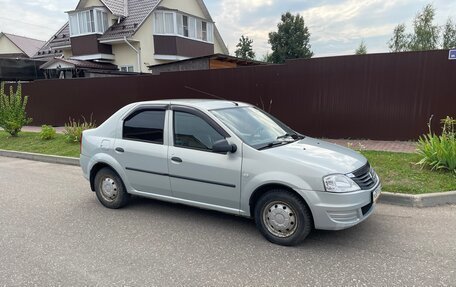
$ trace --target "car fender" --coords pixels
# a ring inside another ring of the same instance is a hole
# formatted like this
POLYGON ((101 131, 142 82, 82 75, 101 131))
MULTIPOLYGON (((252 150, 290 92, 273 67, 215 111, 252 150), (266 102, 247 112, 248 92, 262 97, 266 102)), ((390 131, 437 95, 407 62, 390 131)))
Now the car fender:
POLYGON ((128 186, 129 186, 127 178, 125 171, 115 158, 108 154, 104 153, 98 153, 93 156, 90 159, 88 164, 89 176, 94 166, 100 163, 102 163, 107 165, 111 167, 121 178, 128 190, 128 186))
MULTIPOLYGON (((241 208, 242 212, 249 216, 250 214, 250 199, 254 192, 260 187, 272 184, 282 185, 290 188, 296 191, 299 190, 312 190, 311 185, 302 178, 297 176, 290 173, 278 171, 273 171, 259 174, 248 180, 244 180, 248 175, 243 173, 243 185, 241 195, 241 208)), ((302 197, 302 193, 297 193, 301 195, 302 197)))

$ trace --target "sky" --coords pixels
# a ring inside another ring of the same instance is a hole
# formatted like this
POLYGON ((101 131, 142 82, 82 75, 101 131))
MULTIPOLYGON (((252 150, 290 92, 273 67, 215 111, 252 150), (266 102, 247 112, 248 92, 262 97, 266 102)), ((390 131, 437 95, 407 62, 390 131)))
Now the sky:
MULTIPOLYGON (((302 15, 311 33, 310 45, 315 57, 319 57, 354 54, 356 49, 363 40, 369 53, 388 52, 387 42, 391 38, 394 27, 400 23, 405 23, 410 32, 414 16, 429 2, 437 9, 435 22, 442 26, 450 16, 456 21, 456 0, 324 0, 320 1, 302 0, 204 0, 231 54, 233 55, 241 34, 253 39, 253 47, 259 59, 271 49, 268 43, 268 32, 277 31, 277 25, 280 21, 280 15, 288 11, 294 14, 298 13, 302 15)), ((0 31, 44 40, 48 40, 67 20, 67 15, 64 11, 74 10, 79 0, 0 0, 0 31)))

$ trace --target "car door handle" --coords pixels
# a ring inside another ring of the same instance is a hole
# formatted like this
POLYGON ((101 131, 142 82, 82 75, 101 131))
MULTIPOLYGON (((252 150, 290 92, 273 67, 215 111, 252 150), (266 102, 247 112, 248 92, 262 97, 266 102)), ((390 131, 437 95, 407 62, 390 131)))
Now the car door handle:
POLYGON ((125 152, 126 151, 122 148, 118 147, 114 150, 121 153, 125 152))
POLYGON ((181 158, 177 157, 172 157, 171 160, 178 163, 182 163, 183 162, 181 158))

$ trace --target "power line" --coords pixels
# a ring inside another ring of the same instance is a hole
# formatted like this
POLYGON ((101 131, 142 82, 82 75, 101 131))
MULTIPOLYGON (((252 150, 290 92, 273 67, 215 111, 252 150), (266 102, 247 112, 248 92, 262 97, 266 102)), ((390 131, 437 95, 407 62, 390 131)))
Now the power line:
POLYGON ((6 17, 0 17, 0 19, 9 21, 13 21, 15 22, 10 24, 13 24, 17 22, 27 25, 38 27, 45 29, 49 29, 47 30, 52 31, 56 32, 58 28, 59 27, 55 28, 55 29, 48 26, 44 26, 32 23, 21 21, 22 20, 13 19, 6 17))

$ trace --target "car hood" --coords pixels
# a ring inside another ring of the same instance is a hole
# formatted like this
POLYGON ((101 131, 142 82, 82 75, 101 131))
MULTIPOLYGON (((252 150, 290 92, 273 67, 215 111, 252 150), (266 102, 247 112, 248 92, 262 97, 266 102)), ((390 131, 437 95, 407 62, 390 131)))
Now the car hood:
POLYGON ((344 174, 352 172, 366 164, 367 160, 364 156, 357 152, 348 148, 338 145, 308 137, 304 138, 304 139, 285 145, 265 150, 263 151, 276 157, 311 167, 313 167, 317 170, 323 171, 325 174, 340 173, 344 174))

